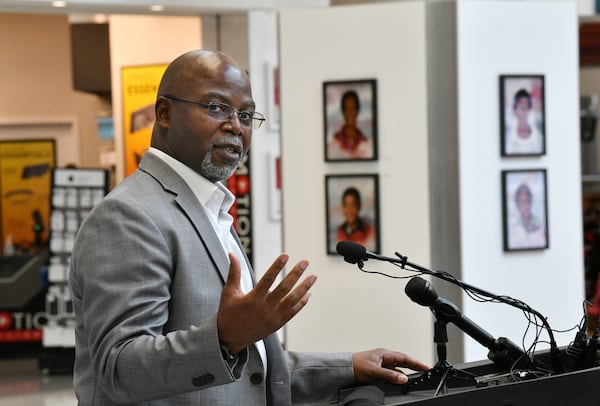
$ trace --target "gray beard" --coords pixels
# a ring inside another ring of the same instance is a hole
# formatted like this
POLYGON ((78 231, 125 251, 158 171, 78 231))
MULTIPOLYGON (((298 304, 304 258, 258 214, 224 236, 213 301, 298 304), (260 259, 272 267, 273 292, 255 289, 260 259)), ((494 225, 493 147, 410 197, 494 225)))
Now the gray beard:
MULTIPOLYGON (((225 165, 220 167, 215 165, 212 161, 213 146, 211 146, 207 152, 201 164, 201 170, 200 174, 211 181, 216 182, 225 180, 232 176, 241 161, 241 158, 235 164, 225 165)), ((243 158, 244 151, 243 150, 241 156, 243 158)))

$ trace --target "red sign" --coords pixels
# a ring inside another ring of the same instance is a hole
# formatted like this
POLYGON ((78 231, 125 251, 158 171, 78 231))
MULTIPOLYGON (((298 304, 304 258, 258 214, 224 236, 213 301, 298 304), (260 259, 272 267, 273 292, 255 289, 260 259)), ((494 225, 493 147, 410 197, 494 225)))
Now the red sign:
POLYGON ((227 184, 228 189, 236 196, 236 201, 229 212, 233 218, 233 224, 251 264, 253 263, 252 226, 251 193, 250 170, 250 161, 249 154, 246 154, 242 162, 238 168, 235 174, 228 179, 227 184))

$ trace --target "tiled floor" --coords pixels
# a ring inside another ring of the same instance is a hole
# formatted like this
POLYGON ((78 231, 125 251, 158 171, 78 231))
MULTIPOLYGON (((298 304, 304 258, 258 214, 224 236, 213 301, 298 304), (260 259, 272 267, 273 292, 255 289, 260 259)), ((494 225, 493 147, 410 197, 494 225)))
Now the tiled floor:
POLYGON ((42 374, 37 368, 36 364, 28 360, 20 360, 18 361, 0 361, 0 406, 70 406, 77 405, 77 401, 73 392, 71 375, 57 375, 53 374, 49 375, 42 374))

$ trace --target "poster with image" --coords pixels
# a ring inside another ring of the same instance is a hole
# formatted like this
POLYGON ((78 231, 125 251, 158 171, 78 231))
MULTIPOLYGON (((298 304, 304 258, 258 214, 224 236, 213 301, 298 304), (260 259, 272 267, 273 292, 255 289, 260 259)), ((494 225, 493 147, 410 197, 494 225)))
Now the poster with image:
POLYGON ((0 161, 1 231, 3 255, 7 255, 6 249, 16 252, 36 252, 45 247, 48 239, 50 204, 52 170, 56 164, 55 151, 55 140, 0 141, 0 161))
POLYGON ((131 174, 137 167, 146 150, 150 147, 150 140, 155 117, 154 108, 161 77, 168 65, 132 66, 122 68, 123 133, 125 160, 125 176, 131 174))

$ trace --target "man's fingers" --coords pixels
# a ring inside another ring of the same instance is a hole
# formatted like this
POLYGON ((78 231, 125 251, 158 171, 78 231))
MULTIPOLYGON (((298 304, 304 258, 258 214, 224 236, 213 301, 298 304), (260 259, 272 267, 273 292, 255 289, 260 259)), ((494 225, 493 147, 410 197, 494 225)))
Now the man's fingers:
POLYGON ((278 274, 279 274, 286 264, 290 256, 283 254, 277 258, 261 278, 255 285, 254 291, 258 294, 266 295, 276 279, 278 274))
POLYGON ((428 371, 431 367, 424 363, 410 356, 403 353, 395 352, 391 352, 387 354, 384 354, 383 359, 382 366, 389 368, 394 368, 400 366, 409 368, 416 371, 428 371))
POLYGON ((311 293, 310 292, 306 292, 294 305, 291 310, 291 314, 289 318, 288 317, 288 321, 298 313, 308 302, 311 295, 311 293))
POLYGON ((233 253, 229 253, 230 266, 226 282, 225 288, 229 287, 237 290, 241 290, 241 269, 239 261, 233 253))
MULTIPOLYGON (((299 262, 298 262, 279 284, 269 295, 269 300, 272 302, 278 302, 282 300, 294 287, 302 275, 304 271, 308 266, 308 261, 304 260, 299 262)), ((302 292, 297 296, 297 300, 306 292, 302 292)), ((306 290, 313 284, 309 282, 309 286, 305 286, 306 290)))
MULTIPOLYGON (((276 298, 277 302, 279 302, 282 308, 294 308, 297 304, 303 300, 310 289, 313 286, 317 279, 316 275, 309 275, 296 287, 283 298, 282 299, 276 298)), ((274 291, 271 295, 275 295, 274 291)), ((271 300, 271 298, 268 299, 271 300)), ((305 299, 308 300, 308 298, 305 299)))
POLYGON ((308 303, 311 293, 303 289, 305 293, 302 295, 298 295, 296 291, 299 289, 295 289, 294 292, 290 293, 277 307, 278 311, 278 320, 279 328, 282 327, 291 319, 304 308, 304 306, 308 303), (290 300, 290 296, 294 296, 294 300, 290 300))
POLYGON ((408 377, 403 373, 398 371, 392 370, 383 370, 383 372, 379 378, 383 379, 391 383, 398 384, 404 384, 408 382, 408 377))

